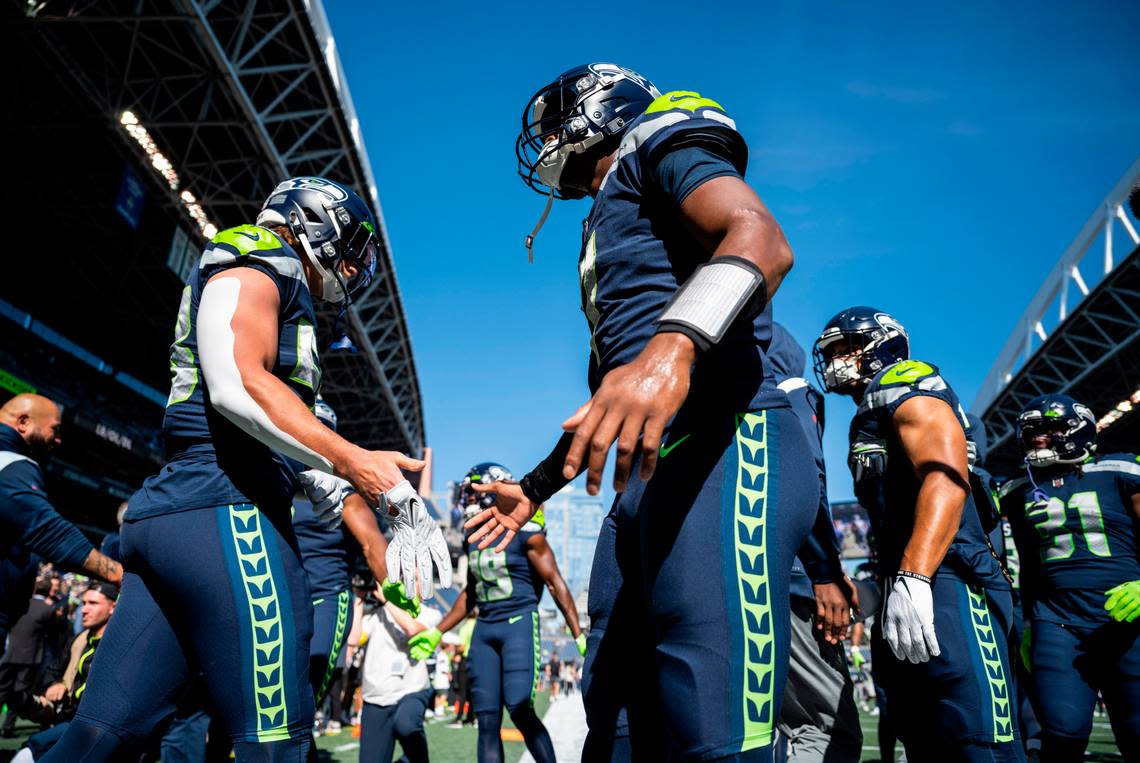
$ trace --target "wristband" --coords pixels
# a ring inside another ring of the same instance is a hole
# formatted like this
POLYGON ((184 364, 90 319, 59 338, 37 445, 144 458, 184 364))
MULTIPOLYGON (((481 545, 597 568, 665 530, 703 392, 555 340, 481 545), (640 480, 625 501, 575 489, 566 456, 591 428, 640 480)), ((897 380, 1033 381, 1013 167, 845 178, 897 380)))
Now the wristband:
POLYGON ((746 258, 734 255, 721 255, 701 264, 671 298, 657 321, 656 333, 675 332, 687 335, 701 352, 706 351, 719 342, 738 319, 752 320, 763 310, 767 302, 767 291, 764 275, 756 265, 746 258))
POLYGON ((538 465, 523 477, 519 482, 520 488, 533 505, 540 506, 569 482, 562 474, 562 468, 573 440, 573 433, 568 432, 563 434, 550 454, 538 465))
POLYGON ((924 582, 928 585, 932 585, 932 580, 931 578, 916 572, 908 570, 899 570, 897 573, 897 577, 906 577, 916 579, 924 582))

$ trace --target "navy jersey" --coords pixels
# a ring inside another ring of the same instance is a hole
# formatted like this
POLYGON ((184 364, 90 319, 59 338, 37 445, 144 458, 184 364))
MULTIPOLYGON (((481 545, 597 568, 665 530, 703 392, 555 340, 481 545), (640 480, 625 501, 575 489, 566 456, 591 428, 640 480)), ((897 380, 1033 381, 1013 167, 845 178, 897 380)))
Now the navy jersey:
POLYGON ((530 563, 527 554, 526 544, 536 533, 546 533, 540 514, 518 532, 504 551, 496 553, 492 546, 481 550, 465 542, 464 548, 468 561, 469 576, 474 582, 479 620, 500 620, 538 607, 544 581, 530 563))
POLYGON ((183 292, 171 352, 172 383, 164 420, 164 433, 169 463, 131 498, 127 518, 131 519, 227 504, 254 503, 266 510, 287 511, 295 490, 295 478, 284 458, 234 425, 212 407, 200 366, 196 332, 197 312, 203 288, 211 277, 229 267, 250 267, 267 274, 276 284, 280 293, 279 338, 277 355, 272 373, 312 408, 321 377, 316 341, 314 308, 301 263, 295 251, 272 232, 249 224, 219 232, 204 250, 199 266, 183 292))
MULTIPOLYGON (((655 333, 656 321, 677 289, 710 254, 684 227, 677 210, 687 194, 707 180, 728 174, 742 176, 747 162, 747 148, 734 123, 716 102, 690 92, 672 92, 658 98, 629 126, 586 220, 579 263, 582 303, 591 333, 590 387, 596 391, 606 373, 635 359, 655 333), (683 150, 697 153, 695 158, 679 169, 667 157, 683 150)), ((737 409, 787 405, 785 397, 777 389, 765 355, 771 338, 771 305, 750 325, 736 326, 697 363, 690 396, 712 388, 722 395, 731 392, 737 409)))
POLYGON ((332 597, 351 586, 351 564, 358 546, 345 524, 331 531, 323 526, 314 512, 311 502, 302 494, 295 497, 293 503, 293 527, 296 536, 302 564, 309 582, 312 599, 332 597))
MULTIPOLYGON (((849 463, 858 500, 869 512, 876 541, 881 570, 884 575, 892 575, 899 569, 903 553, 913 531, 916 504, 920 483, 903 451, 893 423, 893 416, 900 405, 916 396, 934 397, 949 405, 969 439, 971 426, 956 395, 934 366, 918 360, 907 360, 888 366, 870 382, 851 424, 849 463)), ((983 530, 972 493, 967 498, 958 529, 939 570, 957 576, 966 582, 993 588, 1008 589, 1009 585, 983 530)))
POLYGON ((1021 556, 1023 597, 1033 605, 1032 615, 1057 622, 1080 624, 1104 622, 1110 618, 1104 609, 1105 591, 1123 582, 1140 579, 1137 541, 1139 521, 1132 510, 1132 496, 1140 492, 1140 463, 1133 454, 1101 456, 1074 469, 1062 471, 1035 470, 1036 489, 1026 476, 1006 483, 1001 490, 1002 504, 1009 517, 1021 556))

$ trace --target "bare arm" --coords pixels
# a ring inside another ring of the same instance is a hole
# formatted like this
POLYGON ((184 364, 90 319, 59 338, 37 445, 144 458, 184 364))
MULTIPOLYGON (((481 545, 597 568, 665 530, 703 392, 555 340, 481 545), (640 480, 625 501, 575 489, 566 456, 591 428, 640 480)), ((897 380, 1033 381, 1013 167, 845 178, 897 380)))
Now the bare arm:
POLYGON ((1132 495, 1132 508, 1133 512, 1137 519, 1140 519, 1140 492, 1132 495))
POLYGON ((454 604, 451 609, 442 619, 437 628, 442 633, 446 633, 465 619, 474 607, 475 603, 474 588, 475 582, 473 574, 469 567, 467 584, 458 595, 454 604))
POLYGON ((385 610, 409 638, 414 635, 427 629, 427 626, 414 619, 408 612, 383 599, 381 586, 378 583, 376 591, 377 595, 384 603, 385 610))
POLYGON ((906 455, 920 484, 915 511, 914 529, 904 551, 900 567, 931 578, 943 559, 958 529, 969 488, 966 439, 963 429, 951 407, 941 399, 925 396, 917 396, 903 402, 895 412, 893 422, 906 455))
POLYGON ((535 534, 526 541, 526 551, 528 560, 543 579, 549 592, 562 613, 575 639, 582 632, 579 622, 579 616, 572 596, 565 581, 558 568, 555 556, 546 539, 542 534, 535 534))
POLYGON ((95 576, 117 585, 121 585, 123 570, 121 564, 93 548, 84 561, 82 566, 85 571, 95 576))
POLYGON ((356 650, 360 648, 360 643, 362 632, 363 608, 363 600, 358 596, 354 595, 353 602, 353 619, 346 645, 346 661, 351 661, 352 657, 356 650))
POLYGON ((375 515, 364 499, 356 493, 345 498, 343 506, 342 521, 362 549, 362 554, 376 581, 381 582, 387 580, 387 572, 385 556, 388 545, 387 540, 380 531, 375 515))

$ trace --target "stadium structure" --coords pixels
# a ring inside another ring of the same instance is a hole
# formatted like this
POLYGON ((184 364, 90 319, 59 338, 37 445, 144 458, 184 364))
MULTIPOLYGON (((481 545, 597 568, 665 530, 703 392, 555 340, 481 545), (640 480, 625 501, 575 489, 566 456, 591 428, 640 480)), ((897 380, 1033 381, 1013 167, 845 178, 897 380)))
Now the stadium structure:
MULTIPOLYGON (((218 229, 252 221, 262 201, 278 181, 291 175, 316 174, 346 183, 372 204, 379 223, 382 250, 375 281, 346 318, 356 350, 322 351, 324 396, 338 411, 344 435, 363 446, 421 455, 425 445, 419 384, 377 191, 344 72, 320 0, 156 0, 144 3, 9 0, 2 5, 8 93, 8 178, 4 185, 10 243, 0 290, 0 402, 19 391, 37 390, 64 404, 64 443, 47 465, 49 494, 62 513, 92 531, 111 527, 117 504, 162 464, 160 430, 169 382, 168 356, 181 291, 204 242, 218 229)), ((318 330, 322 347, 328 347, 333 313, 323 312, 318 330)))
POLYGON ((1016 419, 1026 402, 1048 392, 1063 392, 1088 405, 1098 419, 1098 452, 1136 451, 1140 438, 1140 315, 1140 163, 1139 157, 1093 212, 1072 243, 1062 253, 1019 320, 987 376, 974 402, 973 412, 982 418, 990 437, 989 469, 999 476, 1010 476, 1020 472, 1022 460, 1016 446, 1016 419))

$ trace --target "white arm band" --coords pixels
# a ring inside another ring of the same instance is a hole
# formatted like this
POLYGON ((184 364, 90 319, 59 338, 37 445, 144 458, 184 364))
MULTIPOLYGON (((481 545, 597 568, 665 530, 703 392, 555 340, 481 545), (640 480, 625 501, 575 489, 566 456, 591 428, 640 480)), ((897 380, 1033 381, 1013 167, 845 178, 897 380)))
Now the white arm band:
POLYGON ((235 358, 235 337, 230 323, 236 311, 242 282, 236 278, 223 277, 210 281, 202 291, 196 323, 199 360, 212 405, 227 419, 255 439, 274 450, 314 468, 331 473, 333 469, 330 461, 304 445, 274 424, 266 412, 253 398, 245 388, 235 358))
POLYGON ((703 351, 718 343, 736 320, 743 314, 749 321, 762 311, 767 301, 767 292, 763 274, 755 264, 745 258, 733 255, 722 255, 698 266, 686 282, 678 289, 657 320, 657 332, 678 332, 686 335, 703 351))

